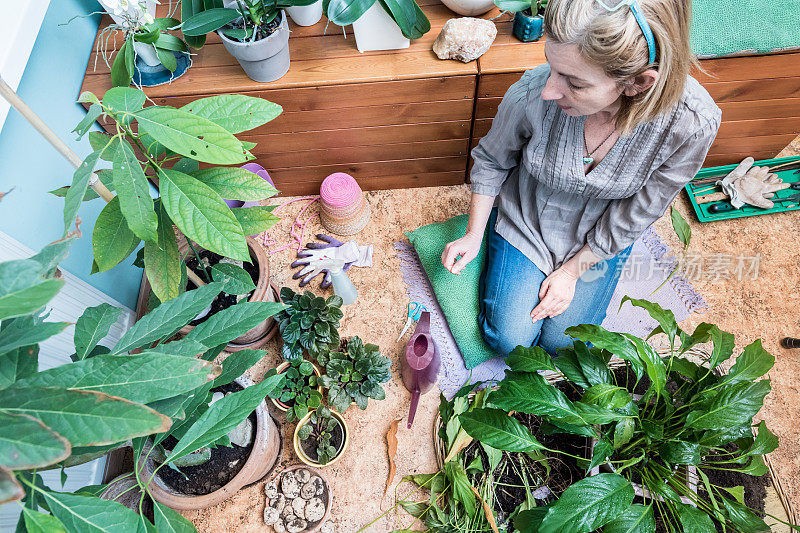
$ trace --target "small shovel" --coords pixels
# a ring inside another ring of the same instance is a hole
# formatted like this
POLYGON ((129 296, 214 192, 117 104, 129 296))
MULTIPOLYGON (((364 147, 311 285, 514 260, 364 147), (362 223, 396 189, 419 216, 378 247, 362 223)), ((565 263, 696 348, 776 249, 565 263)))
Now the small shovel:
POLYGON ((420 396, 431 388, 436 381, 441 364, 439 352, 430 333, 430 313, 424 310, 419 319, 416 328, 407 345, 405 353, 401 358, 401 374, 404 385, 412 395, 407 427, 412 427, 420 396))

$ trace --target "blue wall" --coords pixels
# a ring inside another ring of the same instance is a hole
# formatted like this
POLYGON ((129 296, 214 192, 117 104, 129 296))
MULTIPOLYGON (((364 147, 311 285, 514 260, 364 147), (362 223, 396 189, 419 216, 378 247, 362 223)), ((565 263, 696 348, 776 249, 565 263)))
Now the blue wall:
MULTIPOLYGON (((79 143, 71 131, 85 114, 84 108, 76 103, 99 22, 99 15, 77 18, 64 25, 70 18, 100 10, 96 0, 51 0, 50 4, 18 90, 20 96, 79 156, 84 157, 91 152, 86 137, 79 143)), ((35 250, 61 237, 63 226, 63 200, 46 192, 71 183, 73 168, 12 108, 0 134, 0 190, 6 191, 13 186, 15 190, 0 202, 0 230, 35 250)), ((83 236, 73 246, 62 267, 127 306, 135 308, 142 271, 132 265, 133 255, 113 270, 100 274, 89 275, 92 259, 91 236, 94 223, 104 203, 100 198, 83 204, 79 212, 83 236)))

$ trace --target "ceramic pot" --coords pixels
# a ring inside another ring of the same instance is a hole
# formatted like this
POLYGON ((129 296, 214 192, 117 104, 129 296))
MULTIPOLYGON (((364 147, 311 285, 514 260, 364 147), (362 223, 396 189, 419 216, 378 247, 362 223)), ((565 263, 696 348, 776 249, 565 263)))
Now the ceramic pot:
POLYGON ((304 465, 294 465, 283 470, 271 480, 276 482, 278 484, 281 476, 285 473, 294 471, 302 468, 311 472, 312 476, 318 476, 323 482, 327 491, 326 511, 321 520, 312 527, 304 529, 302 533, 314 533, 318 532, 323 524, 329 519, 331 507, 333 506, 333 495, 331 486, 327 478, 319 469, 304 465))
MULTIPOLYGON (((158 475, 153 476, 156 466, 152 458, 145 461, 147 454, 142 454, 139 464, 140 478, 152 480, 148 486, 149 493, 157 501, 173 509, 180 510, 200 509, 216 505, 232 496, 244 486, 258 481, 268 474, 276 463, 282 447, 279 429, 267 410, 266 404, 263 400, 255 410, 256 420, 253 448, 242 469, 230 482, 218 490, 202 496, 190 496, 176 492, 164 483, 158 475)), ((248 378, 243 376, 236 379, 236 383, 245 388, 254 383, 248 378)))
POLYGON ((358 50, 362 53, 367 51, 401 49, 408 48, 411 41, 403 35, 401 29, 388 13, 381 7, 380 3, 376 1, 364 14, 352 24, 358 50))
POLYGON ((301 445, 301 441, 299 437, 299 431, 309 419, 313 411, 309 413, 299 421, 295 429, 293 440, 293 446, 295 453, 302 462, 307 465, 318 468, 328 467, 336 463, 345 453, 349 444, 349 429, 343 417, 335 410, 331 409, 331 413, 334 419, 338 421, 342 428, 343 432, 343 439, 342 444, 336 456, 329 462, 324 465, 320 464, 306 455, 301 445))
POLYGON ((152 67, 162 65, 154 47, 150 44, 134 41, 133 45, 137 57, 141 58, 147 65, 152 67))
POLYGON ((300 26, 312 26, 318 23, 322 17, 323 9, 322 0, 318 0, 314 3, 307 6, 297 6, 284 8, 285 10, 294 23, 300 26))
POLYGON ((515 14, 512 32, 515 37, 521 41, 526 42, 538 41, 542 36, 544 31, 543 20, 543 14, 532 15, 530 11, 525 12, 518 12, 515 14))
MULTIPOLYGON (((283 412, 287 412, 289 410, 290 406, 274 398, 271 398, 272 403, 274 404, 277 409, 283 412)), ((280 374, 284 372, 289 367, 290 363, 288 362, 284 362, 277 366, 276 369, 277 373, 280 374)), ((312 362, 313 370, 314 374, 319 378, 321 376, 321 372, 318 366, 312 362)), ((321 385, 316 388, 321 395, 323 391, 323 388, 321 385)))
POLYGON ((442 3, 452 11, 460 15, 472 17, 484 14, 494 8, 495 5, 493 0, 442 0, 442 3))
MULTIPOLYGON (((228 343, 227 347, 223 350, 226 353, 231 353, 246 349, 260 349, 268 342, 274 338, 278 331, 278 324, 272 317, 267 320, 268 324, 268 328, 264 336, 249 343, 238 343, 234 342, 228 343)), ((279 302, 279 288, 272 282, 270 282, 270 290, 268 294, 270 295, 266 301, 271 302, 279 302)))
POLYGON ((281 78, 288 72, 290 63, 290 54, 288 44, 289 32, 286 14, 282 10, 279 15, 281 19, 280 25, 272 34, 265 38, 257 41, 240 43, 229 38, 220 31, 217 32, 226 50, 236 58, 248 77, 257 82, 270 82, 281 78))

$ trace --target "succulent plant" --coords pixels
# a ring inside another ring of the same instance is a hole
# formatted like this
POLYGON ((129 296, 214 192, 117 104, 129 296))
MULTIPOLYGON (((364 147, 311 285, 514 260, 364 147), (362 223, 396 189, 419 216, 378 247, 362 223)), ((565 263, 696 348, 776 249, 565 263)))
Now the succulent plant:
MULTIPOLYGON (((287 421, 291 422, 301 418, 307 414, 310 409, 314 409, 320 406, 322 399, 322 394, 317 390, 318 379, 314 372, 313 364, 308 360, 298 359, 290 362, 290 366, 282 373, 285 377, 281 387, 275 389, 270 397, 290 406, 286 413, 287 421)), ((272 369, 267 372, 266 377, 277 374, 277 369, 272 369)))
POLYGON ((317 462, 323 466, 332 460, 337 456, 338 451, 336 447, 332 445, 333 433, 338 424, 338 420, 334 419, 330 409, 325 406, 321 406, 313 412, 306 423, 299 429, 298 436, 303 442, 311 437, 316 444, 317 462))
POLYGON ((382 401, 385 397, 385 392, 380 384, 389 381, 391 374, 390 370, 391 362, 389 358, 380 355, 379 347, 373 344, 366 344, 358 337, 354 335, 343 347, 343 351, 321 354, 317 359, 320 364, 325 367, 325 375, 320 378, 321 384, 328 389, 328 403, 340 412, 344 413, 352 401, 362 410, 367 408, 368 397, 382 401))
POLYGON ((334 295, 326 299, 315 295, 309 291, 305 291, 302 295, 296 293, 287 287, 283 287, 280 292, 281 300, 289 306, 275 316, 279 323, 280 332, 284 342, 282 354, 285 360, 290 361, 301 359, 305 351, 316 360, 322 354, 338 346, 340 342, 338 330, 343 313, 341 310, 342 300, 339 296, 334 295))

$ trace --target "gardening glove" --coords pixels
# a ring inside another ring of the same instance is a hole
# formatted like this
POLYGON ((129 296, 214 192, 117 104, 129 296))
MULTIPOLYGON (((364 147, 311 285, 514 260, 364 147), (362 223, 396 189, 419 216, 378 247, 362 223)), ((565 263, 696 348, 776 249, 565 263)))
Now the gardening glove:
POLYGON ((744 176, 733 182, 732 186, 737 196, 735 204, 734 197, 731 197, 731 204, 738 208, 745 203, 758 207, 765 208, 772 208, 775 204, 767 198, 774 196, 774 192, 790 187, 790 183, 783 183, 781 179, 775 174, 770 174, 767 167, 752 167, 744 176))
MULTIPOLYGON (((303 278, 299 285, 303 287, 319 274, 323 274, 323 279, 320 286, 323 290, 331 285, 332 279, 328 269, 320 267, 319 262, 320 251, 330 248, 340 248, 345 244, 332 237, 319 233, 317 237, 322 243, 313 242, 306 245, 306 249, 300 251, 297 255, 299 259, 291 264, 292 269, 303 266, 301 270, 293 275, 293 279, 303 278)), ((342 270, 346 271, 352 266, 367 267, 372 265, 372 245, 364 246, 359 246, 353 241, 349 241, 348 246, 352 253, 351 243, 356 247, 355 259, 346 261, 342 270)))

